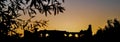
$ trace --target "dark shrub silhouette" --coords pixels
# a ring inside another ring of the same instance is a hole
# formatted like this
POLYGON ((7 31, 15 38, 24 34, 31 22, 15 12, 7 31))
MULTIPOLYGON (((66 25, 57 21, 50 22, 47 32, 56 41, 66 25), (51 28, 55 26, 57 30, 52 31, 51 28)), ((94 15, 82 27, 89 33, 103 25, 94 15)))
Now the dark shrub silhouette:
POLYGON ((108 41, 106 42, 111 41, 113 41, 118 42, 120 37, 120 33, 119 35, 120 31, 120 25, 119 21, 116 20, 118 19, 114 19, 114 21, 110 20, 107 21, 107 25, 108 23, 107 27, 106 25, 104 29, 99 29, 95 35, 94 36, 94 40, 97 42, 103 42, 108 41))

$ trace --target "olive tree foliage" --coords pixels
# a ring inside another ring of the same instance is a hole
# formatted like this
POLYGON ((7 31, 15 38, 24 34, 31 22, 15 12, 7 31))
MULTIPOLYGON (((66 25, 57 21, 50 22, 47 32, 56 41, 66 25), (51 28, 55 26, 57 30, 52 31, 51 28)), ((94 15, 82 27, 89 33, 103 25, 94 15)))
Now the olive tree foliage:
POLYGON ((23 29, 26 28, 34 28, 38 26, 42 27, 46 26, 46 25, 48 21, 42 20, 38 21, 34 21, 34 23, 32 24, 30 23, 32 18, 34 18, 37 13, 38 12, 42 14, 45 14, 46 17, 48 14, 52 14, 57 15, 55 14, 63 13, 65 9, 64 8, 62 5, 63 2, 64 4, 64 0, 58 0, 60 1, 56 0, 0 0, 0 33, 3 34, 8 34, 9 31, 15 32, 14 29, 18 28, 20 25, 23 29), (31 18, 26 21, 21 19, 18 19, 18 17, 20 17, 22 15, 27 15, 25 14, 29 14, 30 17, 31 18))

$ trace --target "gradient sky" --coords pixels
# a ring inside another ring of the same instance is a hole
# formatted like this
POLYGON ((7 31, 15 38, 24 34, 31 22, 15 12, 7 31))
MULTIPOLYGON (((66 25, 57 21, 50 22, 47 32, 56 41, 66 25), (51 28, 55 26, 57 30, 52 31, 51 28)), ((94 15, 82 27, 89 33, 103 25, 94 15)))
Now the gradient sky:
MULTIPOLYGON (((45 17, 45 15, 39 15, 41 14, 36 15, 36 18, 35 16, 34 20, 38 20, 42 19, 45 20, 49 20, 48 24, 48 28, 47 26, 46 29, 53 30, 65 30, 71 32, 79 32, 81 30, 85 30, 87 29, 89 24, 91 24, 93 28, 92 29, 94 33, 101 27, 102 28, 104 28, 105 24, 106 26, 106 22, 109 18, 110 19, 118 18, 116 19, 120 20, 120 0, 65 0, 65 3, 63 4, 66 10, 65 12, 57 15, 56 16, 52 15, 48 15, 48 17, 45 17)), ((26 16, 22 16, 22 18, 26 18, 26 16)), ((43 29, 45 28, 40 28, 43 29)))

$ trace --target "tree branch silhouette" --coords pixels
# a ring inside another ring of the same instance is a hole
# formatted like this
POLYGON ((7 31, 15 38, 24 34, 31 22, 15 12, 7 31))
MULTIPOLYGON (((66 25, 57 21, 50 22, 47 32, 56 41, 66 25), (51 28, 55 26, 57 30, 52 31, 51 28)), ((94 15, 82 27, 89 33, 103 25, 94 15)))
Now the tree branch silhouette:
MULTIPOLYGON (((64 2, 64 0, 62 0, 63 2, 61 3, 60 1, 56 0, 0 0, 0 32, 1 30, 0 34, 2 35, 6 35, 7 36, 9 31, 11 31, 17 28, 20 26, 22 26, 24 29, 26 27, 31 20, 31 19, 27 20, 27 22, 25 22, 25 21, 21 19, 16 19, 22 15, 21 13, 20 15, 21 11, 24 15, 29 14, 30 17, 33 18, 37 13, 38 10, 40 12, 38 13, 45 14, 46 17, 49 13, 50 14, 54 13, 54 15, 58 14, 59 12, 63 13, 65 9, 64 8, 61 4, 64 2), (23 24, 22 24, 18 21, 22 21, 25 23, 23 24), (15 28, 13 29, 11 30, 11 28, 15 28)), ((42 24, 40 20, 39 22, 36 21, 33 28, 37 26, 37 25, 42 26, 46 26, 46 22, 45 20, 42 24)))

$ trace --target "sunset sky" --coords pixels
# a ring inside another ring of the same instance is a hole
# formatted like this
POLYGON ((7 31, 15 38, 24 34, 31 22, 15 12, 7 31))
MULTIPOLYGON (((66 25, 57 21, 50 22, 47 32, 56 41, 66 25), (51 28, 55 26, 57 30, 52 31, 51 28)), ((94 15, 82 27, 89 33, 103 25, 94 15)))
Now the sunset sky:
MULTIPOLYGON (((65 7, 66 11, 63 13, 59 14, 55 16, 53 15, 48 15, 46 18, 46 16, 42 14, 43 15, 37 14, 36 17, 33 19, 36 20, 41 20, 39 19, 45 20, 49 20, 48 24, 48 28, 47 26, 46 29, 53 30, 63 30, 71 32, 79 32, 81 30, 85 30, 87 29, 89 24, 91 24, 93 28, 92 29, 94 33, 101 27, 102 28, 104 28, 105 24, 106 26, 106 22, 109 18, 110 19, 118 18, 116 19, 120 20, 120 0, 65 0, 65 3, 62 5, 65 7)), ((22 16, 22 18, 27 18, 27 16, 22 16)), ((43 29, 45 28, 40 28, 43 29)))

